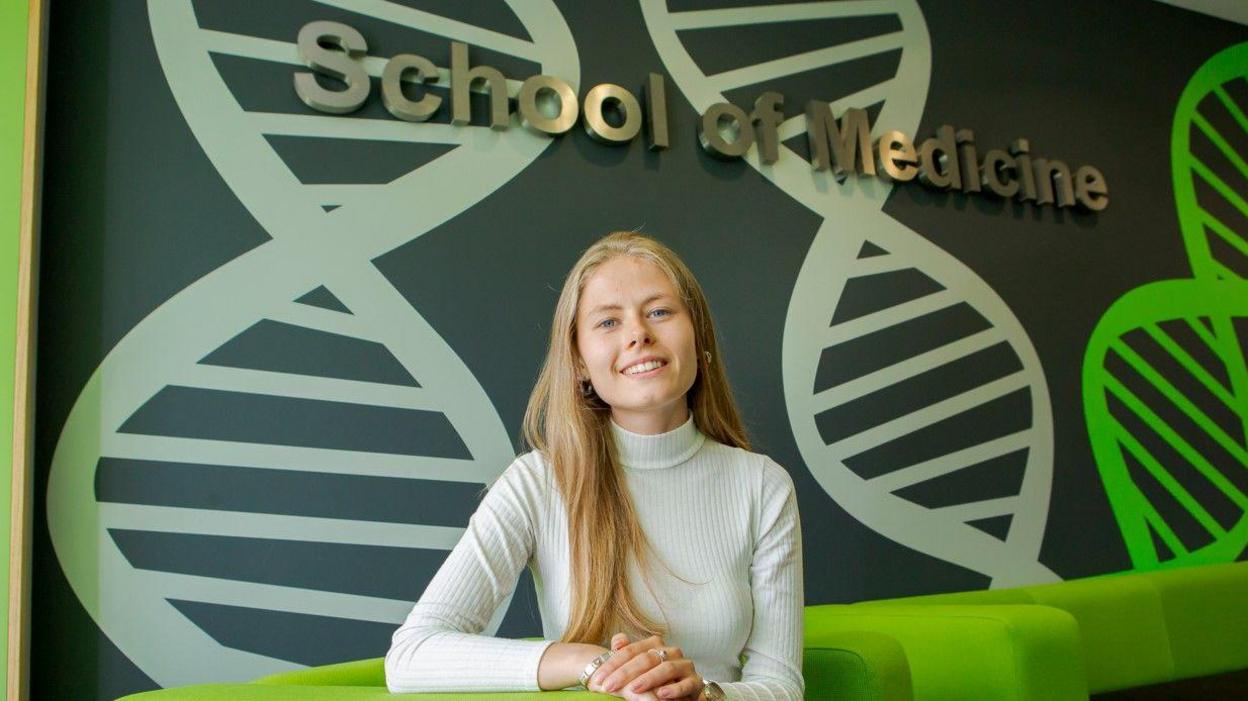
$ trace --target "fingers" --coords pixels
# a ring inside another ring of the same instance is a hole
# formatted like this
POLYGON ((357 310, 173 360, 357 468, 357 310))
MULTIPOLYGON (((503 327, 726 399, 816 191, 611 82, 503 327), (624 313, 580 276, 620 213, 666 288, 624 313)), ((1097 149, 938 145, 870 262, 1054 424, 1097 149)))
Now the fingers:
MULTIPOLYGON (((603 690, 611 694, 627 684, 632 691, 646 691, 667 681, 678 679, 693 672, 693 662, 683 659, 679 647, 659 647, 646 647, 639 651, 616 670, 603 679, 603 690), (660 650, 664 652, 666 659, 658 654, 660 650)), ((624 651, 628 651, 635 645, 624 646, 624 651)))
POLYGON ((661 664, 664 655, 669 662, 683 659, 683 654, 679 648, 662 646, 662 640, 655 635, 642 641, 625 646, 600 668, 599 672, 606 668, 608 663, 615 662, 612 669, 606 671, 601 684, 604 691, 612 693, 628 684, 642 674, 661 664), (660 655, 660 649, 664 654, 660 655))
POLYGON ((703 683, 699 675, 694 675, 660 687, 654 692, 659 699, 667 699, 696 698, 702 689, 703 683))
MULTIPOLYGON (((612 640, 614 653, 611 658, 602 664, 592 677, 606 690, 606 682, 614 672, 648 649, 660 646, 664 643, 657 635, 635 642, 626 644, 618 649, 614 649, 615 635, 612 640)), ((635 677, 637 672, 621 678, 616 688, 623 686, 624 682, 635 677)), ((636 671, 647 669, 658 661, 653 659, 636 671)), ((653 654, 648 656, 653 658, 653 654)))
MULTIPOLYGON (((692 661, 684 659, 670 659, 641 674, 629 684, 629 689, 634 692, 642 692, 658 688, 662 686, 684 681, 696 675, 692 661)), ((667 698, 677 698, 687 694, 676 694, 667 698)))
MULTIPOLYGON (((604 663, 595 672, 587 682, 586 688, 592 691, 604 691, 599 680, 605 679, 605 675, 610 673, 612 666, 604 670, 603 667, 609 663, 604 663)), ((630 642, 627 634, 621 632, 613 635, 609 646, 613 657, 621 651, 630 642)))

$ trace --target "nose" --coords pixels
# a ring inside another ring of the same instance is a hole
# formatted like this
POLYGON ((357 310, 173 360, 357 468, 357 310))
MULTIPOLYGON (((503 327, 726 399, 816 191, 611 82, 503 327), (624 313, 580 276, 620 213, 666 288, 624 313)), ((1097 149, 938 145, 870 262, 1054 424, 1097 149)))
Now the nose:
POLYGON ((649 345, 653 343, 653 337, 649 328, 643 321, 636 321, 630 330, 630 340, 629 347, 631 348, 640 345, 649 345))

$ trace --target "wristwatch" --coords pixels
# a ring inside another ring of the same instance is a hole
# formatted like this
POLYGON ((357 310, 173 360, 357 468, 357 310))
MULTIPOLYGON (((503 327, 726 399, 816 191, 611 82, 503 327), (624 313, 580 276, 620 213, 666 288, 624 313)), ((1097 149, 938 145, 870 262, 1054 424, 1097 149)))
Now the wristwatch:
POLYGON ((704 685, 702 691, 702 695, 703 701, 722 701, 726 698, 725 693, 717 683, 709 680, 703 679, 704 685))

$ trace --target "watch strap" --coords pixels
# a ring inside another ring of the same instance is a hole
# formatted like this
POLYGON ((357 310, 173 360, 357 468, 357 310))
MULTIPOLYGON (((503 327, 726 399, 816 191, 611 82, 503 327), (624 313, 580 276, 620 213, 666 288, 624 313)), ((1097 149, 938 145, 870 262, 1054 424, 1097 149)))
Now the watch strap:
POLYGON ((592 659, 586 666, 578 678, 578 682, 581 687, 588 690, 588 681, 602 664, 612 656, 612 652, 608 650, 592 659))
POLYGON ((704 679, 702 693, 703 701, 724 701, 726 697, 725 693, 722 689, 716 682, 704 679))

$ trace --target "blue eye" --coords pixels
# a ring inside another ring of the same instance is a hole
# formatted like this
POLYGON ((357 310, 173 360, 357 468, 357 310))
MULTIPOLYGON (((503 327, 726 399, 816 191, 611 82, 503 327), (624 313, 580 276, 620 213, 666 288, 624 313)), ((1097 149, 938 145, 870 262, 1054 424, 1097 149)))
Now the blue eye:
POLYGON ((608 318, 601 321, 597 324, 598 327, 605 328, 610 328, 614 326, 617 320, 608 318))
POLYGON ((667 309, 655 309, 649 313, 653 316, 658 315, 665 316, 669 316, 673 313, 667 309))

